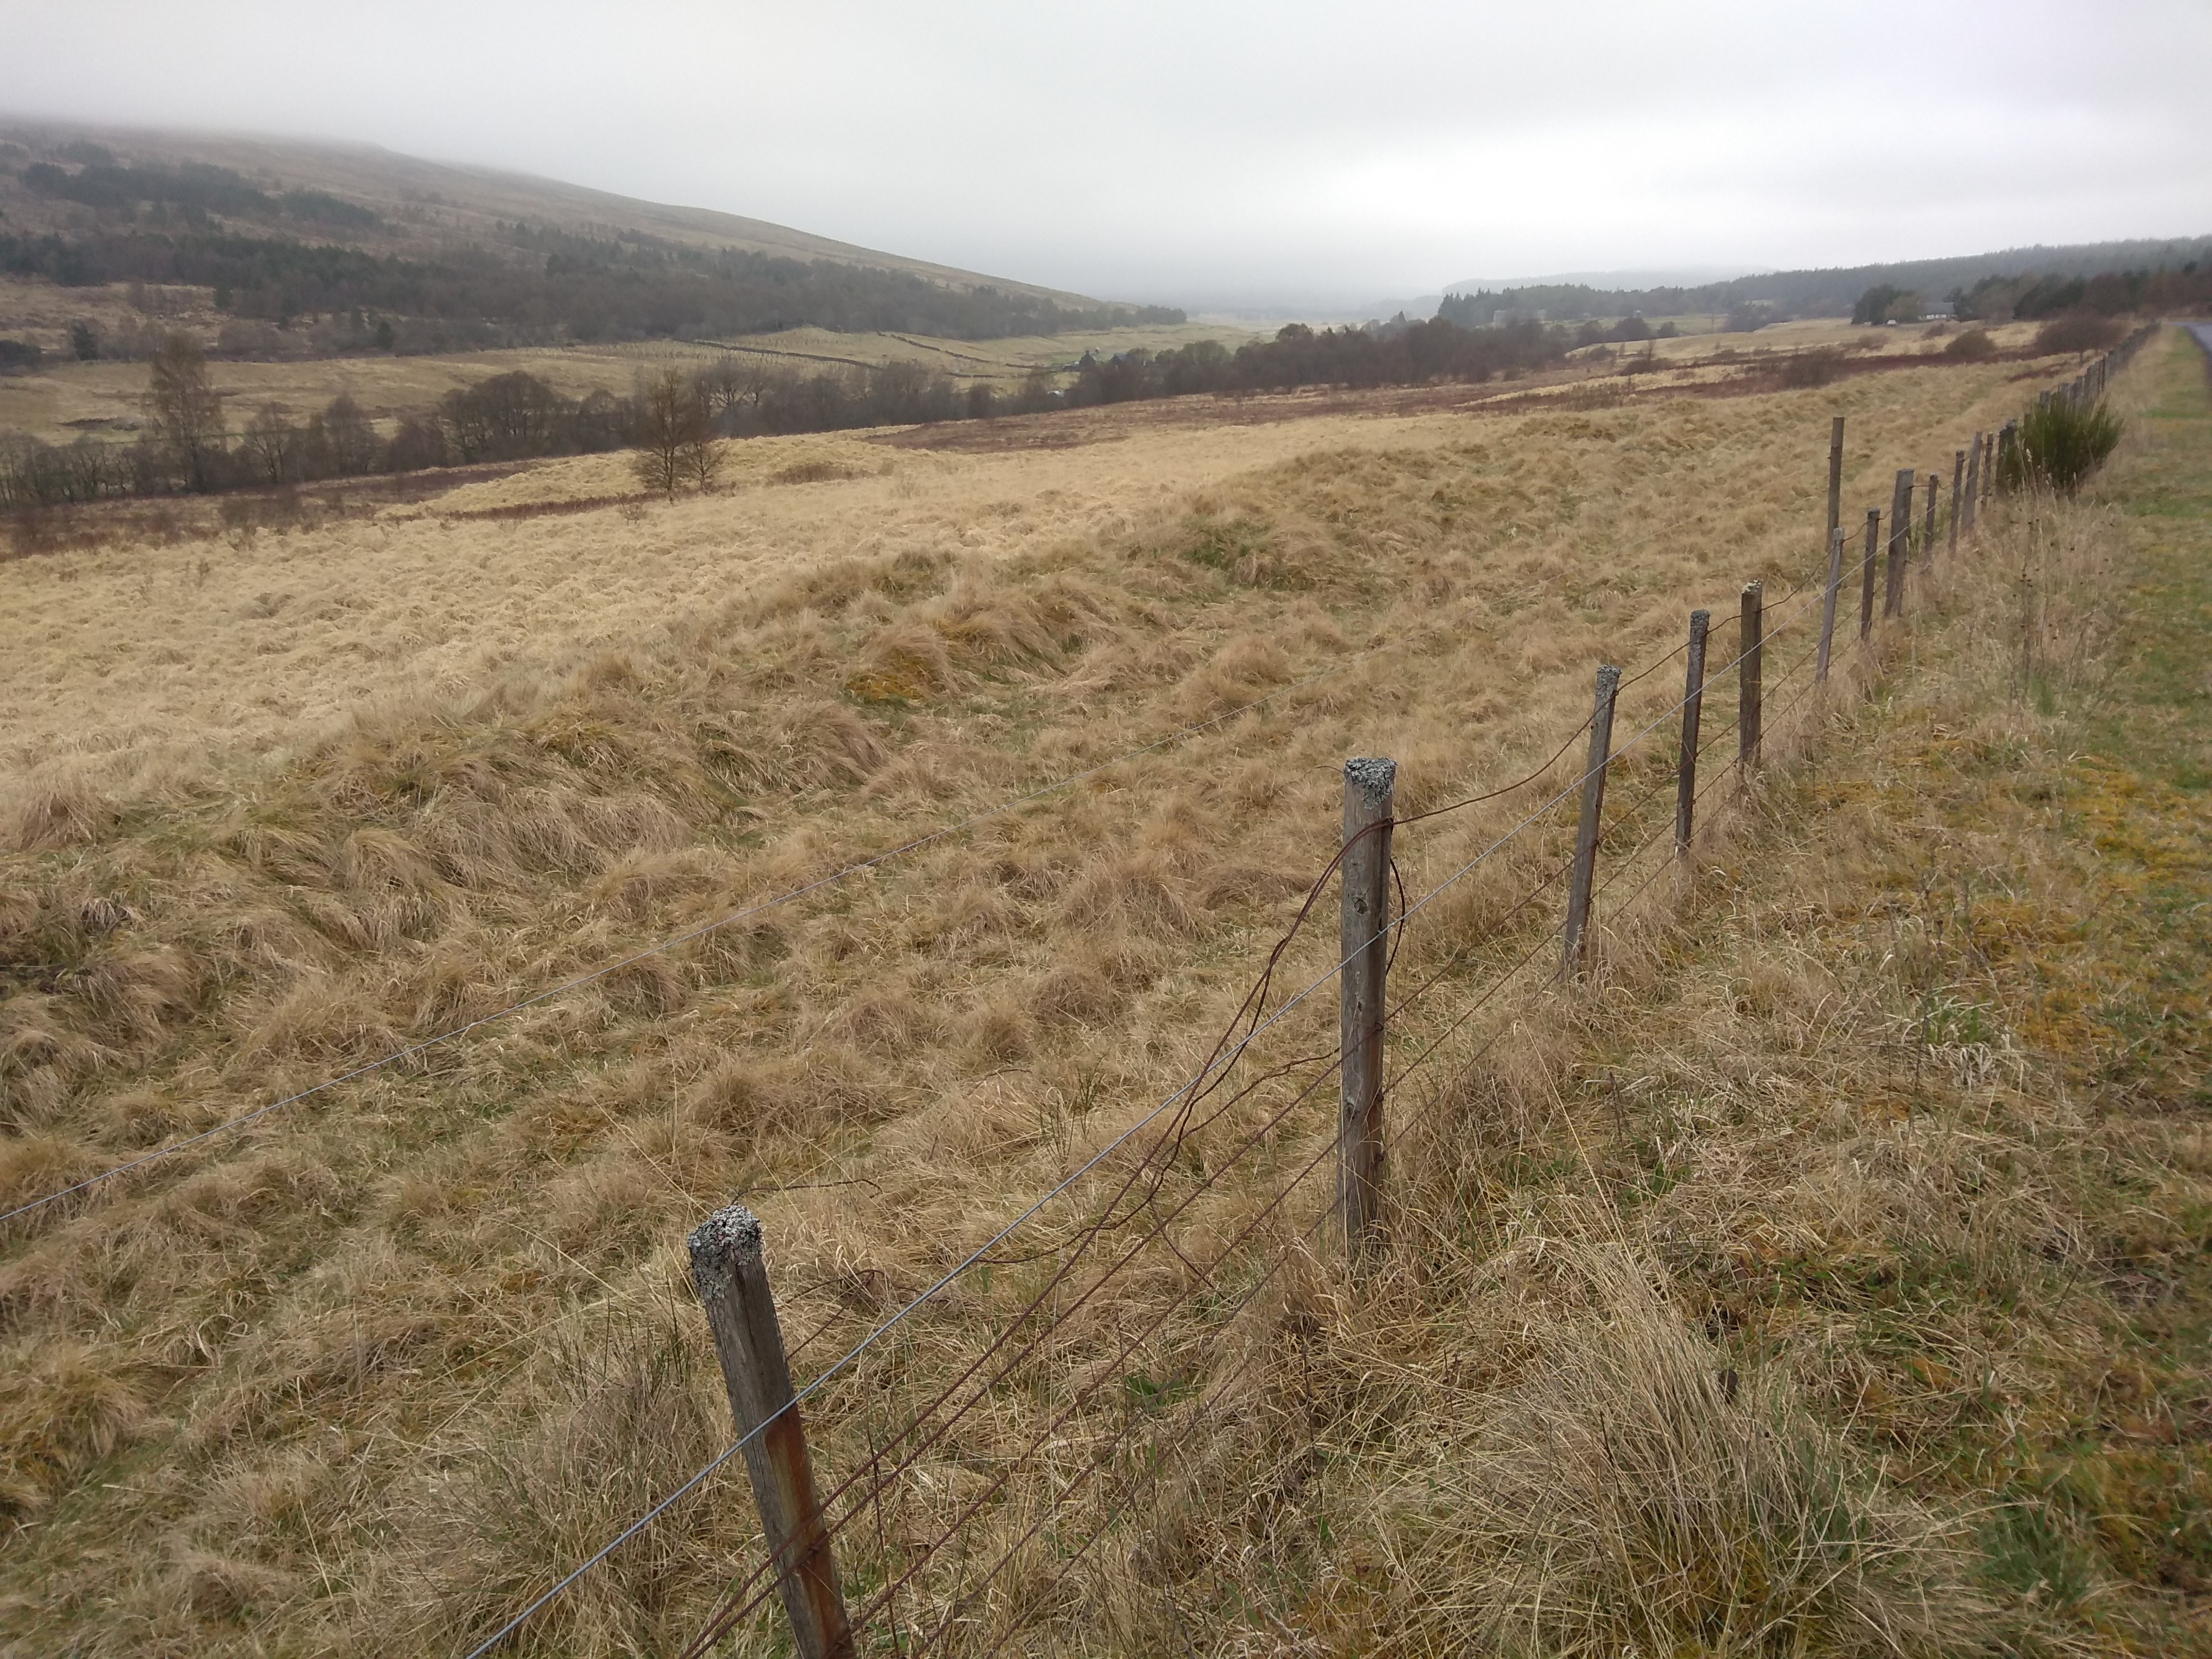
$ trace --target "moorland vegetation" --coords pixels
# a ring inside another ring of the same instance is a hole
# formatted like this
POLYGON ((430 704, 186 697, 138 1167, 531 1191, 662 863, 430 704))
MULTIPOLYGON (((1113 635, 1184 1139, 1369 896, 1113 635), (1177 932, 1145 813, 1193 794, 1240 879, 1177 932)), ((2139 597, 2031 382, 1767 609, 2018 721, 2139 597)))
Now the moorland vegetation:
MULTIPOLYGON (((1352 413, 1206 428, 1152 427, 1143 403, 1093 411, 1073 448, 933 453, 797 436, 749 447, 744 492, 627 513, 601 501, 619 459, 587 456, 375 519, 134 556, 81 550, 12 567, 6 676, 4 1197, 17 1202, 1033 787, 1273 691, 1276 702, 855 877, 13 1224, 3 1260, 1 1627, 82 1652, 463 1650, 712 1455, 727 1416, 680 1259, 684 1229, 738 1192, 765 1216, 786 1325, 838 1351, 1142 1110, 1206 1048, 1332 842, 1345 755, 1394 754, 1408 813, 1523 775, 1586 711, 1592 661, 1652 661, 1676 644, 1682 610, 1813 566, 1831 409, 1851 423, 1846 501, 1879 497, 1893 457, 1945 451, 2018 408, 2008 366, 1982 361, 1849 380, 1833 390, 1486 415, 1352 413)), ((2067 824, 2149 798, 2178 834, 2187 805, 2079 758, 2077 722, 2106 704, 2130 529, 2110 505, 2027 498, 1992 519, 1982 562, 1914 592, 1941 626, 1851 655, 1841 733, 1707 843, 1682 910, 1620 918, 1599 994, 1512 1005, 1490 1065, 1425 1101, 1440 1127, 1405 1150, 1391 1253, 1357 1288, 1316 1258, 1218 1355, 1172 1337, 1107 1380, 1131 1420, 1182 1426, 1203 1364, 1244 1364, 1228 1411, 1026 1629, 1029 1638, 1156 1652, 1197 1630, 1340 1652, 1788 1647, 1808 1656, 2175 1638, 2208 1545, 2183 1419, 2203 1367, 2181 1342, 2204 1159, 2172 1102, 2197 986, 2129 996, 2124 963, 2184 964, 2124 872, 2166 846, 2069 842, 2067 824)), ((674 1650, 753 1543, 741 1485, 722 1480, 562 1598, 520 1651, 674 1650)), ((825 1469, 868 1466, 871 1399, 958 1370, 994 1338, 988 1285, 816 1416, 825 1469)), ((1053 1371, 920 1463, 881 1519, 892 1550, 924 1537, 1052 1407, 1053 1371)), ((1571 824, 1473 884, 1393 971, 1452 974, 1455 941, 1502 924, 1571 824)), ((1464 864, 1522 809, 1510 799, 1445 819, 1399 850, 1416 888, 1464 864)), ((1170 1262, 1047 1358, 1072 1378, 1182 1287, 1170 1262)), ((1671 784, 1659 753, 1623 769, 1623 799, 1671 784)), ((1279 1137, 1284 1158, 1328 1145, 1330 1112, 1279 1137)), ((1224 1188, 1223 1228, 1260 1203, 1265 1183, 1224 1188)), ((1635 724, 1672 698, 1664 674, 1636 687, 1635 724)))

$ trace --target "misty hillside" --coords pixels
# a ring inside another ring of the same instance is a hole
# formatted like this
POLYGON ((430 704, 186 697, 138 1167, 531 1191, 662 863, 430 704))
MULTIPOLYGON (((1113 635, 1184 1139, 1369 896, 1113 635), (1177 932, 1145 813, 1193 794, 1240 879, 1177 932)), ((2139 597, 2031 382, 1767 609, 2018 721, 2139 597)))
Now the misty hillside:
POLYGON ((81 288, 131 282, 210 289, 219 312, 282 325, 302 316, 358 318, 364 348, 428 351, 549 342, 756 333, 807 325, 976 338, 1182 319, 1158 308, 1115 305, 864 249, 753 219, 641 202, 553 181, 417 161, 369 147, 91 129, 0 122, 0 274, 81 288))
POLYGON ((2105 272, 2180 267, 2212 258, 2212 235, 2171 240, 2140 240, 2058 246, 2033 246, 1968 256, 1843 268, 1766 272, 1696 285, 1606 289, 1579 283, 1526 284, 1498 289, 1471 281, 1451 285, 1437 314, 1463 324, 1488 321, 1498 309, 1542 310, 1556 320, 1620 316, 1639 312, 1655 315, 1725 312, 1760 305, 1788 316, 1844 316, 1851 314, 1862 294, 1885 286, 1936 299, 1972 290, 1978 284, 2036 276, 2085 277, 2105 272))

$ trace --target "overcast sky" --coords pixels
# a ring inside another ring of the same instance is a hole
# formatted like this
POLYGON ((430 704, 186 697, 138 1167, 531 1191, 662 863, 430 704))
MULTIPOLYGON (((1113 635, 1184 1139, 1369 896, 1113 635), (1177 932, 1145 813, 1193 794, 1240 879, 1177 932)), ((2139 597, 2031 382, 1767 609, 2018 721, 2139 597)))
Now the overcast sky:
POLYGON ((0 0, 0 112, 319 136, 543 174, 650 199, 727 210, 886 250, 1086 293, 1189 304, 1357 301, 1437 290, 1453 280, 1598 269, 1795 267, 1979 252, 2012 245, 2212 233, 2212 0, 2008 0, 2008 3, 1561 0, 1513 4, 1319 0, 370 0, 343 7, 238 0, 0 0))

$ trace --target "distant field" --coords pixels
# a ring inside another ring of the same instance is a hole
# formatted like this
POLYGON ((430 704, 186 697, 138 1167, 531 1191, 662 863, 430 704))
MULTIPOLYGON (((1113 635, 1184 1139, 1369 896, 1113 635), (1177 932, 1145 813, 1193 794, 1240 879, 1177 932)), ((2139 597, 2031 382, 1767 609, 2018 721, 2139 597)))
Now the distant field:
POLYGON ((773 335, 744 337, 726 342, 733 348, 756 349, 790 359, 801 366, 813 357, 880 363, 910 360, 963 381, 1018 382, 1035 368, 1056 368, 1073 363, 1089 350, 1103 356, 1140 348, 1156 352, 1179 348, 1207 338, 1232 347, 1256 335, 1233 325, 1194 323, 981 341, 946 341, 891 333, 855 336, 810 328, 773 335))
POLYGON ((2040 325, 2033 323, 1977 324, 1927 323, 1876 328, 1853 325, 1845 319, 1798 319, 1766 326, 1751 333, 1725 333, 1717 326, 1724 319, 1692 316, 1646 319, 1655 328, 1672 320, 1682 332, 1675 338, 1583 349, 1583 355, 1607 348, 1619 353, 1642 354, 1649 346, 1660 360, 1705 359, 1729 353, 1741 357, 1832 346, 1887 356, 1938 355, 1953 337, 1969 328, 1984 328, 2003 351, 2024 349, 2033 340, 2040 325))
MULTIPOLYGON (((453 388, 518 368, 537 374, 573 398, 601 388, 626 395, 643 372, 663 364, 704 366, 728 349, 759 352, 798 373, 906 360, 964 382, 981 380, 1011 390, 1034 368, 1071 365, 1087 349, 1107 355, 1142 346, 1155 351, 1209 337, 1233 346, 1248 335, 1231 328, 1192 324, 975 342, 878 333, 850 335, 810 328, 716 343, 677 342, 495 350, 424 356, 368 356, 274 362, 218 362, 211 373, 235 430, 268 402, 301 415, 346 392, 379 417, 426 408, 453 388)), ((137 430, 148 373, 145 364, 50 359, 34 374, 0 376, 0 431, 27 432, 52 441, 64 441, 82 433, 118 436, 137 430)), ((0 303, 51 319, 51 351, 74 316, 103 317, 117 302, 105 289, 80 303, 63 291, 31 284, 0 285, 0 303)), ((178 320, 211 328, 205 316, 186 310, 178 320)))
MULTIPOLYGON (((518 368, 539 375, 571 397, 601 389, 626 394, 647 369, 666 364, 702 367, 726 350, 757 353, 798 372, 910 361, 964 384, 980 381, 1011 390, 1036 368, 1061 369, 1091 350, 1104 356, 1139 347, 1157 352, 1211 338, 1231 348, 1255 335, 1232 325, 1194 324, 962 342, 891 333, 845 334, 812 327, 717 342, 651 342, 400 357, 368 356, 285 362, 221 362, 213 373, 237 428, 267 402, 301 415, 347 392, 380 417, 427 407, 452 388, 518 368)), ((1618 364, 1645 356, 1670 367, 1682 383, 1719 379, 1759 358, 1830 345, 1884 359, 1938 354, 1959 329, 1935 324, 1878 330, 1852 327, 1841 319, 1802 319, 1741 335, 1688 334, 1671 340, 1582 349, 1572 361, 1588 370, 1610 353, 1618 364)), ((83 433, 121 436, 137 429, 146 377, 144 364, 49 359, 38 374, 0 378, 0 431, 24 431, 58 442, 83 433)), ((105 319, 125 304, 120 291, 91 290, 82 301, 43 285, 0 283, 0 331, 6 331, 5 307, 45 324, 54 344, 75 315, 105 319)), ((2009 324, 1989 330, 2003 350, 2022 349, 2036 333, 2033 324, 2009 324)), ((213 313, 192 308, 192 290, 176 290, 179 321, 211 328, 213 313)))

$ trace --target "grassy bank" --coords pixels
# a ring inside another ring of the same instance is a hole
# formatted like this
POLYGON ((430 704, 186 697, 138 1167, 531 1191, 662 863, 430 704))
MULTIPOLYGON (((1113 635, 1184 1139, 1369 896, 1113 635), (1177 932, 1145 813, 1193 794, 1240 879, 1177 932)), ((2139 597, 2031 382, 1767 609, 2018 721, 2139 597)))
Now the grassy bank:
MULTIPOLYGON (((1365 1591, 1326 1646, 1454 1651, 1478 1640, 1536 1651, 2203 1651, 2212 1640, 2212 1460, 2206 1452, 2212 1018, 2212 823, 2204 659, 2212 602, 2212 413, 2201 354, 2177 337, 2136 369, 2129 444, 2087 500, 2019 502, 1920 597, 1930 613, 1863 706, 1849 706, 1796 774, 1752 803, 1726 848, 1701 860, 1695 903, 1619 954, 1612 990, 1484 1077, 1459 1121, 1449 1191, 1471 1196, 1474 1240, 1461 1253, 1415 1248, 1395 1262, 1399 1295, 1345 1316, 1327 1347, 1335 1385, 1389 1400, 1389 1451, 1345 1458, 1311 1511, 1369 1551, 1365 1591)), ((1285 1443, 1340 1444, 1350 1417, 1306 1409, 1285 1443)), ((1328 1563, 1311 1549, 1283 1559, 1284 1582, 1307 1582, 1328 1563)), ((1225 1547, 1214 1559, 1220 1588, 1249 1571, 1225 1547)))

